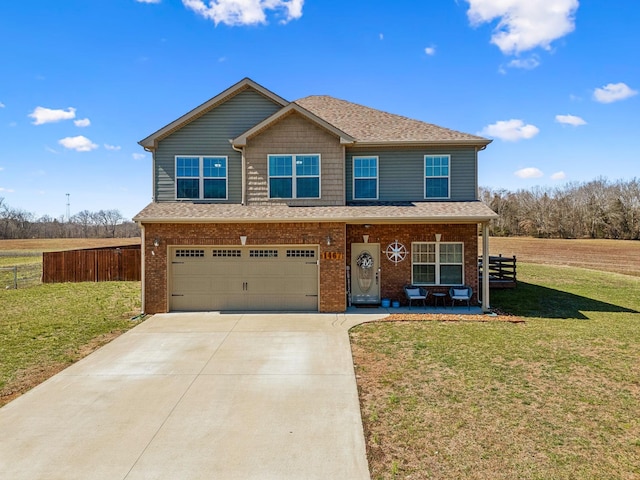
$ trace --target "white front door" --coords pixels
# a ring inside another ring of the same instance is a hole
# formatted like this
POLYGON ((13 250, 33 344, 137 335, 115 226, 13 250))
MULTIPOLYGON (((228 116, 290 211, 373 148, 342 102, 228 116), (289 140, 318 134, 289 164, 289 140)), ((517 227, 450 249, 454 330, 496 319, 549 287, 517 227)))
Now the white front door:
POLYGON ((354 304, 375 304, 380 303, 380 244, 374 243, 353 243, 351 246, 351 302, 354 304))

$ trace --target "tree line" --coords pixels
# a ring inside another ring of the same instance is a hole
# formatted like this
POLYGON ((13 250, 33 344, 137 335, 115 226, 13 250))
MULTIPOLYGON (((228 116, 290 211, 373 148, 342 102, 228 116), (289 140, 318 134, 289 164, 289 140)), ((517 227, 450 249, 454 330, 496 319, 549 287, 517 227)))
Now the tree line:
POLYGON ((583 183, 569 183, 561 187, 511 191, 503 189, 480 188, 480 199, 500 216, 490 224, 490 234, 496 236, 530 236, 542 238, 582 238, 640 240, 640 180, 636 178, 626 181, 610 181, 603 178, 583 183))
POLYGON ((5 203, 4 198, 0 197, 0 239, 49 238, 119 238, 140 236, 140 230, 137 224, 124 218, 118 210, 101 210, 94 212, 86 210, 79 212, 67 219, 63 216, 54 218, 47 215, 37 218, 34 214, 21 209, 11 207, 5 203))

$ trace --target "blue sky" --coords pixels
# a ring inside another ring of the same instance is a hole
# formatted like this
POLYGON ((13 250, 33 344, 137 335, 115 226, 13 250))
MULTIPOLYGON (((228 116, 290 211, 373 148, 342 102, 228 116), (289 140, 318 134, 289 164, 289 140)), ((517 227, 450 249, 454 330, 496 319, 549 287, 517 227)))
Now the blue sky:
POLYGON ((603 176, 613 181, 640 177, 637 141, 640 137, 640 1, 620 0, 615 2, 567 0, 393 0, 30 0, 0 2, 0 194, 6 204, 38 215, 64 216, 68 192, 71 215, 82 210, 117 209, 129 219, 151 201, 151 157, 136 142, 247 76, 290 101, 312 94, 325 94, 495 140, 480 155, 480 186, 510 189, 562 186, 568 182, 585 182, 603 176))

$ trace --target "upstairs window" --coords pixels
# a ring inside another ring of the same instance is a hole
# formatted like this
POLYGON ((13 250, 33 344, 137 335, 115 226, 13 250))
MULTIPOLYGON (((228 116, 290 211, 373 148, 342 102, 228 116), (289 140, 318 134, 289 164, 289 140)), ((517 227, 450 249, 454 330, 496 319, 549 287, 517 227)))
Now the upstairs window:
POLYGON ((299 155, 268 155, 268 162, 269 184, 269 198, 320 198, 320 155, 299 155))
POLYGON ((452 243, 416 242, 412 244, 412 283, 416 285, 461 285, 464 283, 463 268, 463 243, 452 243))
POLYGON ((227 157, 219 156, 178 156, 176 159, 176 199, 192 199, 197 200, 212 199, 223 200, 227 199, 227 157))
POLYGON ((353 157, 353 200, 365 200, 370 199, 374 200, 378 198, 378 157, 353 157))
POLYGON ((450 167, 450 155, 426 155, 424 160, 425 170, 425 198, 430 199, 447 199, 450 195, 449 191, 450 167))

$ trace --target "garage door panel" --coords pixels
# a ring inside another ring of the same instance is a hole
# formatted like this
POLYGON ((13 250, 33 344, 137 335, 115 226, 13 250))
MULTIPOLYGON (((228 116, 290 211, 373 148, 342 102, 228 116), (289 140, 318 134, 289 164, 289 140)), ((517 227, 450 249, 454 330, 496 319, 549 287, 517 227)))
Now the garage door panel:
POLYGON ((318 309, 318 282, 317 247, 295 247, 253 246, 244 248, 200 247, 177 247, 172 250, 172 261, 170 279, 170 310, 269 310, 310 311, 318 309))
POLYGON ((185 275, 174 277, 174 284, 173 289, 176 294, 183 294, 187 293, 194 294, 209 294, 212 290, 212 278, 204 276, 200 277, 197 277, 185 275))

